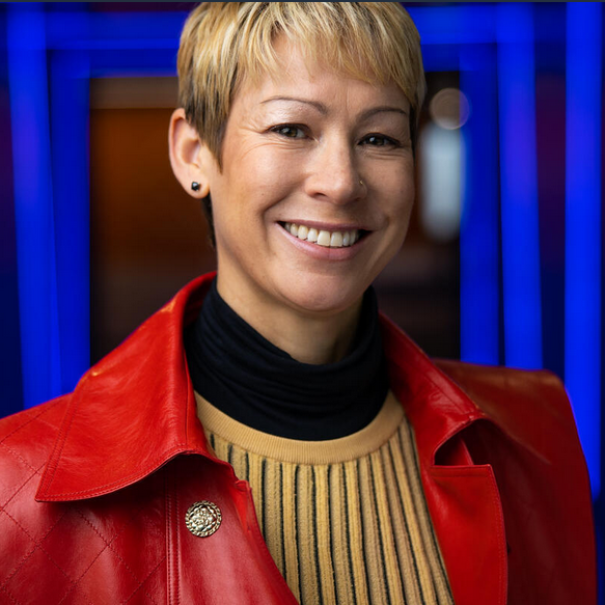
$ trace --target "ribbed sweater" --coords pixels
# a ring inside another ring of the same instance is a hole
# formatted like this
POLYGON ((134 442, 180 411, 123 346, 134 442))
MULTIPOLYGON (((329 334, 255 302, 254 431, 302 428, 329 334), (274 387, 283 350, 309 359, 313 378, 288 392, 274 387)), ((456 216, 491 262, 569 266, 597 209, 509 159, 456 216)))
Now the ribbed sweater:
POLYGON ((250 482, 257 517, 269 550, 278 568, 301 605, 449 605, 453 602, 445 569, 423 494, 413 433, 399 402, 390 392, 378 416, 366 427, 346 437, 324 441, 304 441, 277 437, 251 428, 229 417, 197 394, 198 412, 210 444, 218 458, 231 463, 238 478, 250 482))

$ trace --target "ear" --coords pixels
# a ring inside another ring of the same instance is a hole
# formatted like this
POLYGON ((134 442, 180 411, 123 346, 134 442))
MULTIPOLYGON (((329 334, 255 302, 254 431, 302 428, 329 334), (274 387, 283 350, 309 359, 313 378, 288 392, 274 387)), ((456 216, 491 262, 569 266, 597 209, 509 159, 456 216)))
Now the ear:
POLYGON ((203 152, 207 151, 196 130, 186 119, 184 109, 180 108, 173 112, 170 120, 169 133, 169 152, 172 169, 175 176, 187 193, 196 198, 201 199, 207 196, 210 192, 209 175, 208 167, 204 161, 210 154, 203 152), (197 191, 193 191, 191 187, 192 182, 197 182, 200 186, 197 191))

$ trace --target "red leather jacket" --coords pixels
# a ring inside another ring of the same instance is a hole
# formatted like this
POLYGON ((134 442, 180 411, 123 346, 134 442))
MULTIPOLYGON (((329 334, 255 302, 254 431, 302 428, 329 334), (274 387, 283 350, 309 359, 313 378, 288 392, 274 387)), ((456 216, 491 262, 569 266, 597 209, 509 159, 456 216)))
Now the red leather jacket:
MULTIPOLYGON (((0 421, 0 601, 4 603, 69 604, 127 603, 295 605, 295 600, 269 554, 257 525, 249 485, 237 479, 230 466, 211 455, 198 419, 182 343, 183 326, 196 317, 211 275, 193 281, 113 352, 83 376, 73 393, 0 421), (195 537, 187 528, 184 517, 191 503, 209 499, 222 510, 220 528, 210 537, 195 537)), ((423 486, 457 605, 596 604, 596 569, 591 506, 587 473, 569 404, 560 382, 552 374, 475 366, 454 362, 432 362, 386 318, 381 318, 392 386, 415 430, 423 486)))

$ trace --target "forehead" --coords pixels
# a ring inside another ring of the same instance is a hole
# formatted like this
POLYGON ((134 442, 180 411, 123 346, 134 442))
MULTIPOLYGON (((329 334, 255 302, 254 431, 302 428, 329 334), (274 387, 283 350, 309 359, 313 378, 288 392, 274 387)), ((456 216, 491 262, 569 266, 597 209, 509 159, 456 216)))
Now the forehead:
POLYGON ((275 97, 289 97, 309 99, 320 99, 324 102, 340 105, 344 103, 356 106, 390 104, 409 112, 409 102, 402 90, 393 82, 382 84, 368 73, 368 79, 361 80, 341 70, 337 70, 323 62, 312 57, 301 45, 282 36, 275 41, 274 46, 277 59, 277 68, 275 73, 265 73, 256 81, 244 80, 234 98, 234 103, 239 99, 251 109, 253 104, 264 106, 266 100, 275 97))

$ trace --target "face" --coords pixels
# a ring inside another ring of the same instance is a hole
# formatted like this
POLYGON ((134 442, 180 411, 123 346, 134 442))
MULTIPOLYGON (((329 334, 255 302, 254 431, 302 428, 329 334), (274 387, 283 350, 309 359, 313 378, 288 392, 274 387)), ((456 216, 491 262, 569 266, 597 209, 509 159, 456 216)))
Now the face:
POLYGON ((235 96, 223 139, 223 168, 222 173, 208 151, 202 148, 212 198, 218 263, 219 291, 229 299, 235 298, 252 308, 287 309, 303 315, 335 314, 358 304, 365 290, 402 245, 407 230, 414 196, 413 160, 409 126, 409 104, 399 87, 372 85, 335 72, 320 64, 307 64, 296 46, 281 40, 276 47, 283 68, 278 79, 267 78, 256 87, 244 83, 235 96))

